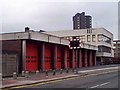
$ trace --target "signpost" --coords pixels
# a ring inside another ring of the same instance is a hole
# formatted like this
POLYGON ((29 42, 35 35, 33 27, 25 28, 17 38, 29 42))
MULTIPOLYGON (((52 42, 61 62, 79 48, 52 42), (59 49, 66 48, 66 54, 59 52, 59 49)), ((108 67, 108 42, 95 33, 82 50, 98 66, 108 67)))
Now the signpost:
POLYGON ((76 74, 78 74, 78 52, 80 47, 81 49, 81 40, 79 38, 73 37, 74 38, 70 39, 69 44, 69 48, 71 49, 75 49, 76 53, 76 74))

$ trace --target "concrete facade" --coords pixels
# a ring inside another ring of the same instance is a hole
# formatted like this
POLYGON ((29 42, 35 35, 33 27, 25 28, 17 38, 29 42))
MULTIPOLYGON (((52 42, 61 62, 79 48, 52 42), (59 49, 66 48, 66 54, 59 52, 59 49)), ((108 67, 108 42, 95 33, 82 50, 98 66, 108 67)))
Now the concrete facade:
POLYGON ((76 64, 77 65, 80 67, 96 66, 95 61, 96 63, 95 54, 97 49, 98 51, 98 47, 97 46, 85 43, 83 43, 81 48, 80 48, 78 53, 79 57, 76 56, 75 51, 76 50, 70 50, 69 47, 69 40, 59 37, 55 35, 48 34, 35 31, 28 31, 26 32, 22 32, 8 33, 0 34, 1 38, 2 37, 0 41, 2 42, 2 54, 9 53, 7 54, 12 53, 18 55, 19 59, 17 63, 18 63, 18 70, 15 70, 19 73, 21 73, 23 71, 28 71, 32 72, 34 71, 41 70, 45 71, 48 70, 52 70, 56 69, 57 70, 71 68, 76 68, 76 64), (90 58, 88 58, 88 52, 93 52, 91 53, 95 55, 90 58), (78 62, 76 62, 76 57, 78 58, 78 62), (93 64, 88 64, 90 63, 95 63, 93 64), (84 53, 83 56, 81 55, 83 53, 84 53), (80 51, 81 53, 80 55, 80 51))
POLYGON ((76 37, 81 39, 82 41, 83 42, 87 44, 94 45, 98 47, 98 50, 96 54, 98 62, 96 63, 101 64, 109 64, 114 56, 113 43, 113 34, 104 28, 90 28, 92 29, 87 29, 71 30, 67 30, 57 31, 43 32, 45 33, 58 36, 62 38, 69 39, 72 37, 76 37))

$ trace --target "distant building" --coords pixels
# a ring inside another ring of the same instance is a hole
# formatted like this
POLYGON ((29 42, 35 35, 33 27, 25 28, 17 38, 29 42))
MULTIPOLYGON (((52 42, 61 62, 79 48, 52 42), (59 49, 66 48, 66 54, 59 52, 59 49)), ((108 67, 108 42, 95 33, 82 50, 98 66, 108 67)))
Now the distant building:
POLYGON ((73 17, 73 29, 83 29, 92 28, 92 17, 88 15, 85 15, 85 12, 81 12, 83 13, 78 13, 74 16, 73 17))
POLYGON ((115 40, 113 41, 114 45, 114 57, 113 62, 116 63, 120 63, 120 40, 115 40))

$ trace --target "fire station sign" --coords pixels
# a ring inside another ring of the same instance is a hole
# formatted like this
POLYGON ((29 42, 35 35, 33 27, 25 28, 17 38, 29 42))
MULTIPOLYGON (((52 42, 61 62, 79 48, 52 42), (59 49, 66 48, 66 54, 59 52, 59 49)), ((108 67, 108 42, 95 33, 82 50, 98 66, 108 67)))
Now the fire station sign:
POLYGON ((69 42, 69 48, 72 49, 76 49, 81 48, 82 44, 81 40, 78 38, 74 39, 70 39, 69 42))

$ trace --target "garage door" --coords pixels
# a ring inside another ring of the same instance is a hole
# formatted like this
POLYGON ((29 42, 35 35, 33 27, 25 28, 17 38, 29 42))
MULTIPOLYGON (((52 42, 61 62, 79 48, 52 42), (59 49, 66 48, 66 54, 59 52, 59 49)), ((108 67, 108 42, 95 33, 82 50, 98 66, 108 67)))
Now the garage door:
POLYGON ((51 68, 51 48, 49 44, 45 44, 44 59, 44 69, 46 70, 50 70, 51 68))
POLYGON ((58 44, 57 49, 57 60, 56 65, 56 69, 61 69, 61 68, 62 60, 61 62, 62 56, 61 52, 61 48, 58 44))
POLYGON ((38 48, 36 44, 28 43, 27 42, 26 49, 26 70, 29 71, 34 71, 38 70, 38 48))

